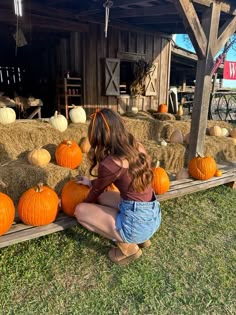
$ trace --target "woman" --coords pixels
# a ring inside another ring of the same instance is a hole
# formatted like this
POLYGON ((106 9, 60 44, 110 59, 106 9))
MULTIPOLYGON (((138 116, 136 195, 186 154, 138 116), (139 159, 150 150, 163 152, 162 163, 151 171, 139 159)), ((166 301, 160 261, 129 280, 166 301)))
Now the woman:
POLYGON ((84 202, 77 205, 75 211, 75 216, 80 224, 89 230, 103 236, 116 242, 117 247, 110 250, 108 256, 115 263, 123 265, 136 259, 141 256, 142 252, 141 248, 146 247, 150 245, 150 238, 160 226, 161 220, 161 214, 160 205, 155 196, 151 187, 151 183, 153 175, 150 165, 150 161, 142 145, 135 140, 134 136, 127 131, 119 114, 109 109, 103 109, 93 114, 88 130, 88 135, 91 146, 89 153, 89 158, 91 162, 90 175, 94 177, 93 170, 97 166, 97 179, 90 181, 86 176, 78 176, 77 181, 82 184, 87 185, 92 188, 84 202), (113 182, 120 192, 108 191, 104 191, 113 182))

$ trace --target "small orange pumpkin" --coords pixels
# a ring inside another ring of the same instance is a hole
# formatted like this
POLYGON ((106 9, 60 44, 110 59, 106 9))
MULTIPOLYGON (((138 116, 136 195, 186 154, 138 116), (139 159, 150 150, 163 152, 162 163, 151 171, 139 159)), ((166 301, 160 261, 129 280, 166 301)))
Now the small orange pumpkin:
POLYGON ((9 196, 5 194, 0 192, 0 236, 4 234, 4 233, 8 231, 13 223, 15 215, 15 209, 14 204, 12 200, 9 196))
POLYGON ((65 184, 62 190, 61 195, 61 199, 62 209, 64 213, 70 216, 74 216, 75 207, 84 200, 87 196, 89 192, 90 188, 87 186, 81 184, 77 184, 75 180, 71 180, 65 184))
POLYGON ((119 192, 119 190, 114 184, 114 183, 110 184, 105 190, 106 191, 110 191, 119 192))
POLYGON ((24 223, 28 225, 37 226, 46 225, 51 223, 55 220, 58 213, 59 198, 55 191, 51 187, 45 186, 40 182, 36 187, 32 187, 25 192, 23 194, 20 198, 18 205, 18 214, 20 218, 24 223))
POLYGON ((168 106, 165 104, 160 104, 158 107, 158 113, 167 113, 168 111, 168 106))
POLYGON ((167 173, 166 173, 165 169, 159 166, 159 162, 158 162, 155 168, 151 169, 153 170, 153 174, 152 187, 155 193, 158 194, 162 194, 166 193, 169 189, 170 187, 170 181, 167 173))
POLYGON ((218 169, 217 169, 214 175, 216 177, 221 177, 222 175, 222 170, 218 169))
POLYGON ((57 165, 64 167, 67 167, 71 169, 74 169, 80 165, 82 161, 82 152, 78 144, 74 141, 66 140, 64 140, 57 146, 55 154, 57 165))
POLYGON ((205 180, 212 178, 216 172, 217 166, 215 161, 212 157, 208 156, 205 157, 199 156, 192 158, 189 162, 188 168, 190 176, 194 178, 194 179, 205 180))

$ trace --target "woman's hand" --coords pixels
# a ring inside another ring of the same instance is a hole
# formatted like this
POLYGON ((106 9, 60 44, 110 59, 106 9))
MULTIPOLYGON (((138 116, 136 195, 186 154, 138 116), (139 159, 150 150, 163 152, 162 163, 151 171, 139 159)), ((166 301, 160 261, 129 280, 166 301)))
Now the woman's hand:
POLYGON ((91 183, 90 179, 85 176, 83 176, 77 175, 75 179, 76 183, 84 185, 90 187, 92 186, 91 183))

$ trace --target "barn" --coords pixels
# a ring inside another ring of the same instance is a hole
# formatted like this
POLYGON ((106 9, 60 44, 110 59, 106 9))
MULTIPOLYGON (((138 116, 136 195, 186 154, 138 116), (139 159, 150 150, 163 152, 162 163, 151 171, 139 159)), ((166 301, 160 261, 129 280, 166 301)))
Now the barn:
MULTIPOLYGON (((170 168, 175 166, 175 171, 198 153, 202 155, 206 152, 205 142, 209 149, 215 147, 215 155, 220 159, 224 153, 233 160, 235 156, 235 147, 232 139, 221 140, 223 148, 219 154, 219 139, 215 138, 205 141, 208 124, 208 110, 214 61, 216 55, 236 30, 236 9, 234 1, 194 0, 113 0, 89 0, 85 1, 61 0, 50 0, 12 1, 2 0, 0 6, 0 37, 1 41, 0 60, 0 105, 7 103, 18 111, 18 118, 34 118, 38 116, 49 117, 57 110, 66 115, 73 104, 83 106, 88 116, 97 108, 108 107, 122 113, 128 112, 135 106, 141 111, 156 110, 159 104, 168 104, 170 85, 190 80, 179 73, 189 67, 185 74, 196 72, 195 92, 192 111, 192 119, 186 128, 190 135, 188 147, 177 143, 161 148, 157 141, 160 137, 169 136, 174 124, 170 122, 167 129, 165 124, 156 120, 147 120, 148 129, 144 129, 143 118, 131 123, 131 119, 126 118, 132 132, 136 132, 141 129, 143 141, 147 141, 150 150, 165 163, 173 162, 170 168), (179 55, 179 50, 173 47, 172 33, 178 34, 187 33, 190 37, 196 52, 194 56, 179 55), (181 156, 180 164, 176 164, 172 161, 177 156, 170 150, 175 147, 181 156)), ((26 153, 36 146, 45 146, 53 155, 56 145, 64 138, 76 135, 76 141, 86 134, 87 125, 77 127, 71 124, 65 134, 60 134, 47 125, 42 123, 35 133, 30 132, 33 125, 18 122, 24 127, 18 132, 15 126, 2 127, 1 136, 6 135, 1 144, 1 189, 10 195, 15 193, 15 182, 19 190, 15 196, 15 203, 19 198, 20 194, 41 178, 59 193, 67 180, 75 175, 74 171, 60 168, 52 161, 47 169, 37 169, 26 162, 26 153), (12 180, 5 186, 6 180, 12 180), (39 129, 42 137, 38 136, 39 129)), ((221 179, 212 181, 212 186, 235 181, 235 170, 230 165, 230 171, 221 179)), ((46 230, 43 234, 62 229, 74 223, 70 220, 46 230)), ((3 246, 19 241, 12 235, 12 241, 7 238, 3 246)), ((37 237, 37 230, 35 234, 27 232, 27 238, 37 237)), ((193 192, 190 184, 190 191, 185 187, 181 192, 193 192)), ((210 188, 199 184, 197 189, 210 188)), ((84 159, 83 171, 88 170, 84 159)), ((175 195, 181 193, 173 188, 175 195)))

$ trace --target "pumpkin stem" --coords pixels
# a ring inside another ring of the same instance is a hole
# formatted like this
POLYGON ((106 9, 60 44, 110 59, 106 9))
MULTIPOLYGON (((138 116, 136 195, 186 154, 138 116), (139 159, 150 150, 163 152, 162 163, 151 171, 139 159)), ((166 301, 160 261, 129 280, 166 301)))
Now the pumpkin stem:
POLYGON ((36 192, 42 192, 43 190, 43 183, 39 182, 41 183, 38 183, 35 189, 36 192))
POLYGON ((203 158, 205 156, 199 152, 196 152, 196 157, 200 157, 203 158))
POLYGON ((54 116, 55 119, 58 115, 58 111, 55 111, 54 116))
POLYGON ((71 146, 72 145, 72 141, 68 140, 67 142, 67 146, 71 146))
POLYGON ((156 167, 155 165, 156 168, 160 167, 160 161, 158 159, 156 162, 156 167))
POLYGON ((0 178, 0 184, 4 189, 6 186, 6 185, 0 178))

